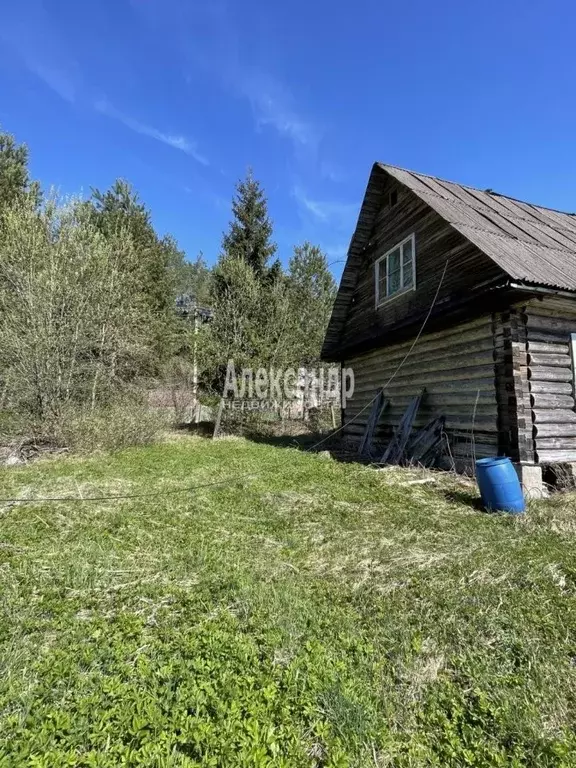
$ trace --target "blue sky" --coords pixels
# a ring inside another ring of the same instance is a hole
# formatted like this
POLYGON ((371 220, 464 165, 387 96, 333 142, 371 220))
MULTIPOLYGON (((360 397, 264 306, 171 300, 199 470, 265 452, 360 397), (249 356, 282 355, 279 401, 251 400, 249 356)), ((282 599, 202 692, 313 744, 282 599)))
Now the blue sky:
POLYGON ((486 0, 480 4, 451 0, 354 0, 292 0, 283 4, 261 0, 100 0, 86 3, 69 0, 19 0, 3 7, 0 34, 0 124, 29 145, 33 176, 65 193, 86 193, 92 185, 104 189, 118 176, 131 180, 151 209, 159 232, 172 232, 191 259, 200 249, 213 262, 229 217, 234 184, 250 164, 267 191, 280 256, 286 261, 294 244, 308 238, 324 247, 339 274, 372 163, 378 160, 576 212, 576 56, 573 43, 576 9, 568 0, 486 0))

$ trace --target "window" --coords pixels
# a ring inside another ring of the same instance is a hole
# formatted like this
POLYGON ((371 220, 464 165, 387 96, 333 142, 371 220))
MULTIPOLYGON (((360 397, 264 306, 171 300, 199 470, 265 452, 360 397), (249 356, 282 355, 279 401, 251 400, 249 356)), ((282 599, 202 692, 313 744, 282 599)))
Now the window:
POLYGON ((407 238, 378 259, 375 264, 375 283, 376 307, 380 306, 394 296, 415 288, 415 235, 413 234, 407 238))
POLYGON ((388 203, 389 207, 394 207, 397 203, 398 201, 398 197, 397 190, 392 190, 389 194, 388 199, 388 203))

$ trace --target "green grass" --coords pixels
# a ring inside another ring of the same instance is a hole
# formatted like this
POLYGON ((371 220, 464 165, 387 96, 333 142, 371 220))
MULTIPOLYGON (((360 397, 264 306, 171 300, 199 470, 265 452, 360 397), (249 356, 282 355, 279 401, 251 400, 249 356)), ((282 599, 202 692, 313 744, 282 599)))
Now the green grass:
POLYGON ((158 766, 576 766, 575 710, 576 676, 576 505, 569 495, 533 505, 525 519, 485 514, 473 507, 474 489, 449 476, 436 475, 433 484, 409 484, 419 473, 340 464, 325 457, 232 439, 213 442, 191 438, 102 457, 58 459, 0 471, 0 496, 83 495, 142 492, 206 483, 244 472, 254 479, 162 498, 115 502, 0 505, 0 766, 158 766))

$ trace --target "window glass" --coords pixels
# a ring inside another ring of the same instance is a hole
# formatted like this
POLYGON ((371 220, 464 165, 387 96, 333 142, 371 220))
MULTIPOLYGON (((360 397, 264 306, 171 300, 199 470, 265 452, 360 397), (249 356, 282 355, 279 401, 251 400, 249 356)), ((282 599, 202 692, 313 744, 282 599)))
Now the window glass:
POLYGON ((378 295, 380 300, 387 296, 387 283, 386 266, 386 262, 382 261, 379 265, 379 278, 378 295))
POLYGON ((388 273, 391 274, 392 272, 399 271, 400 267, 400 250, 399 248, 391 252, 388 256, 388 273))
POLYGON ((404 243, 402 247, 403 253, 403 262, 405 266, 407 262, 412 262, 412 239, 410 239, 404 243))
POLYGON ((401 254, 400 247, 388 255, 387 259, 388 261, 388 295, 392 295, 400 289, 401 285, 401 254))
POLYGON ((413 243, 412 239, 410 239, 404 243, 402 247, 403 259, 403 288, 411 287, 413 284, 413 243))
POLYGON ((403 287, 408 288, 413 286, 413 265, 411 260, 404 263, 403 274, 403 287))
POLYGON ((391 295, 395 293, 400 289, 401 285, 401 276, 400 269, 389 273, 388 280, 388 295, 391 295))
POLYGON ((415 257, 413 235, 404 242, 386 254, 376 263, 375 276, 377 283, 377 289, 378 305, 388 298, 401 291, 413 288, 415 284, 415 257))

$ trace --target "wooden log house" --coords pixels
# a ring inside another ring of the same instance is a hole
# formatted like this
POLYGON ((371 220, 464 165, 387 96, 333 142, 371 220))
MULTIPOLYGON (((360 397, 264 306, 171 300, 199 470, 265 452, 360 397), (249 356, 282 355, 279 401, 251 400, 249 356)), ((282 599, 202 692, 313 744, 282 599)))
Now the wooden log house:
POLYGON ((446 419, 445 459, 463 468, 477 458, 506 454, 525 467, 576 461, 575 353, 576 325, 576 215, 548 209, 500 195, 377 163, 373 167, 324 342, 323 358, 354 369, 355 392, 343 411, 344 437, 359 442, 371 409, 367 405, 395 372, 385 392, 390 402, 381 418, 377 435, 383 442, 392 435, 411 399, 425 389, 415 428, 442 414, 446 419), (424 330, 403 365, 396 371, 424 325, 424 330))

